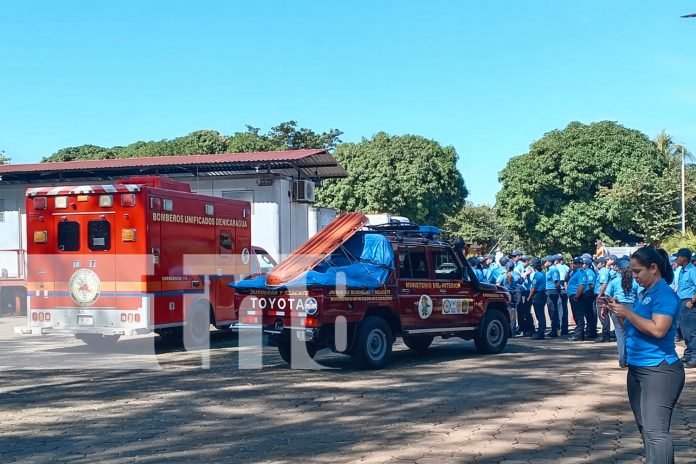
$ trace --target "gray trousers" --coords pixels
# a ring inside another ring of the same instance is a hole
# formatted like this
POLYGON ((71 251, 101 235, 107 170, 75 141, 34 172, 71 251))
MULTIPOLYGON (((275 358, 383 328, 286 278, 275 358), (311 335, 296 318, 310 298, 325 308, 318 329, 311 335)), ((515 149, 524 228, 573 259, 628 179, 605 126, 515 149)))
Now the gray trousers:
POLYGON ((670 365, 664 360, 660 365, 652 367, 639 367, 629 365, 627 376, 627 386, 629 401, 645 447, 646 464, 674 464, 674 449, 672 436, 670 432, 670 424, 673 410, 684 386, 685 377, 683 365, 679 360, 670 365))
POLYGON ((688 361, 696 360, 696 308, 687 308, 686 304, 690 299, 683 299, 681 302, 679 320, 681 331, 686 347, 684 354, 684 358, 688 361))

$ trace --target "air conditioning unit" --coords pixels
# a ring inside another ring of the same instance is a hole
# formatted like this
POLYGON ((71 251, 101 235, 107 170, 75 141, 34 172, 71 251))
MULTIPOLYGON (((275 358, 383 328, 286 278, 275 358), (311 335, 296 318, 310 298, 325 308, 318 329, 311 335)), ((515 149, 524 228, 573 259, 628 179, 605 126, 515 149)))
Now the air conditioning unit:
POLYGON ((315 200, 315 186, 314 182, 307 180, 294 180, 292 184, 292 191, 293 201, 298 202, 302 202, 313 203, 315 200))

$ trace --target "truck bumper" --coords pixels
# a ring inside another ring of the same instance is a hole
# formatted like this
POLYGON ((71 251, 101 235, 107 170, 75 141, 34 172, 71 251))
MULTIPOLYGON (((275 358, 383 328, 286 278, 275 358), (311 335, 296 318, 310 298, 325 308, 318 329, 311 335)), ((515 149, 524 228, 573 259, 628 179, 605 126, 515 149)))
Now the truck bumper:
POLYGON ((299 341, 312 342, 318 338, 318 329, 314 328, 266 325, 256 324, 250 324, 234 323, 231 329, 241 331, 243 330, 260 331, 273 337, 286 338, 295 339, 299 341))

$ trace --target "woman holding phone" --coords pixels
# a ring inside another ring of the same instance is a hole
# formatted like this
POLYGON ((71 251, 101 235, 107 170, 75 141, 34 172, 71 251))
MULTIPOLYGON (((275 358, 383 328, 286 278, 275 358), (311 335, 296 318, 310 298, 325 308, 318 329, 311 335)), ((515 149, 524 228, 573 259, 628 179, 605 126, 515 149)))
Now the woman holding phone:
POLYGON ((616 315, 619 324, 623 325, 626 336, 626 350, 628 367, 627 386, 629 401, 644 443, 647 464, 666 464, 674 462, 674 450, 672 437, 670 433, 670 423, 673 410, 684 386, 684 368, 676 353, 675 344, 676 325, 680 301, 669 285, 673 279, 673 273, 666 251, 650 247, 642 247, 631 255, 630 267, 636 281, 644 290, 640 291, 632 308, 615 301, 607 302, 608 309, 616 315))

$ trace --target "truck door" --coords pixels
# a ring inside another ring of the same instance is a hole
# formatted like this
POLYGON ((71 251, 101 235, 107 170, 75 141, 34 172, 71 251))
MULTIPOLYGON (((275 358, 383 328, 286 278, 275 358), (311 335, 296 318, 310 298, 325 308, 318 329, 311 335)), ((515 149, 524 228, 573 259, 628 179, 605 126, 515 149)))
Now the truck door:
POLYGON ((399 262, 398 303, 404 326, 411 328, 415 327, 432 326, 431 318, 434 314, 432 297, 435 290, 432 286, 426 250, 424 246, 398 246, 398 252, 399 262))
POLYGON ((235 246, 236 240, 234 228, 217 228, 216 249, 216 271, 217 275, 211 277, 212 292, 213 292, 216 323, 218 324, 227 325, 236 319, 234 312, 234 290, 227 285, 235 280, 236 267, 235 264, 235 246))
MULTIPOLYGON (((161 221, 148 220, 148 245, 147 252, 150 256, 147 258, 152 259, 153 265, 152 275, 148 276, 148 292, 156 295, 162 293, 162 275, 163 277, 161 262, 161 221)), ((173 312, 169 310, 168 302, 161 297, 154 297, 151 306, 152 315, 149 319, 153 325, 170 323, 174 321, 173 312)), ((162 199, 158 196, 150 196, 148 200, 149 212, 148 217, 152 218, 154 213, 160 213, 162 209, 162 199)))
POLYGON ((434 319, 438 326, 445 327, 460 327, 469 324, 471 317, 469 313, 470 308, 473 303, 473 295, 470 285, 465 285, 463 271, 454 254, 453 250, 447 247, 431 247, 430 252, 434 273, 434 285, 436 289, 432 296, 434 305, 433 312, 434 319))

